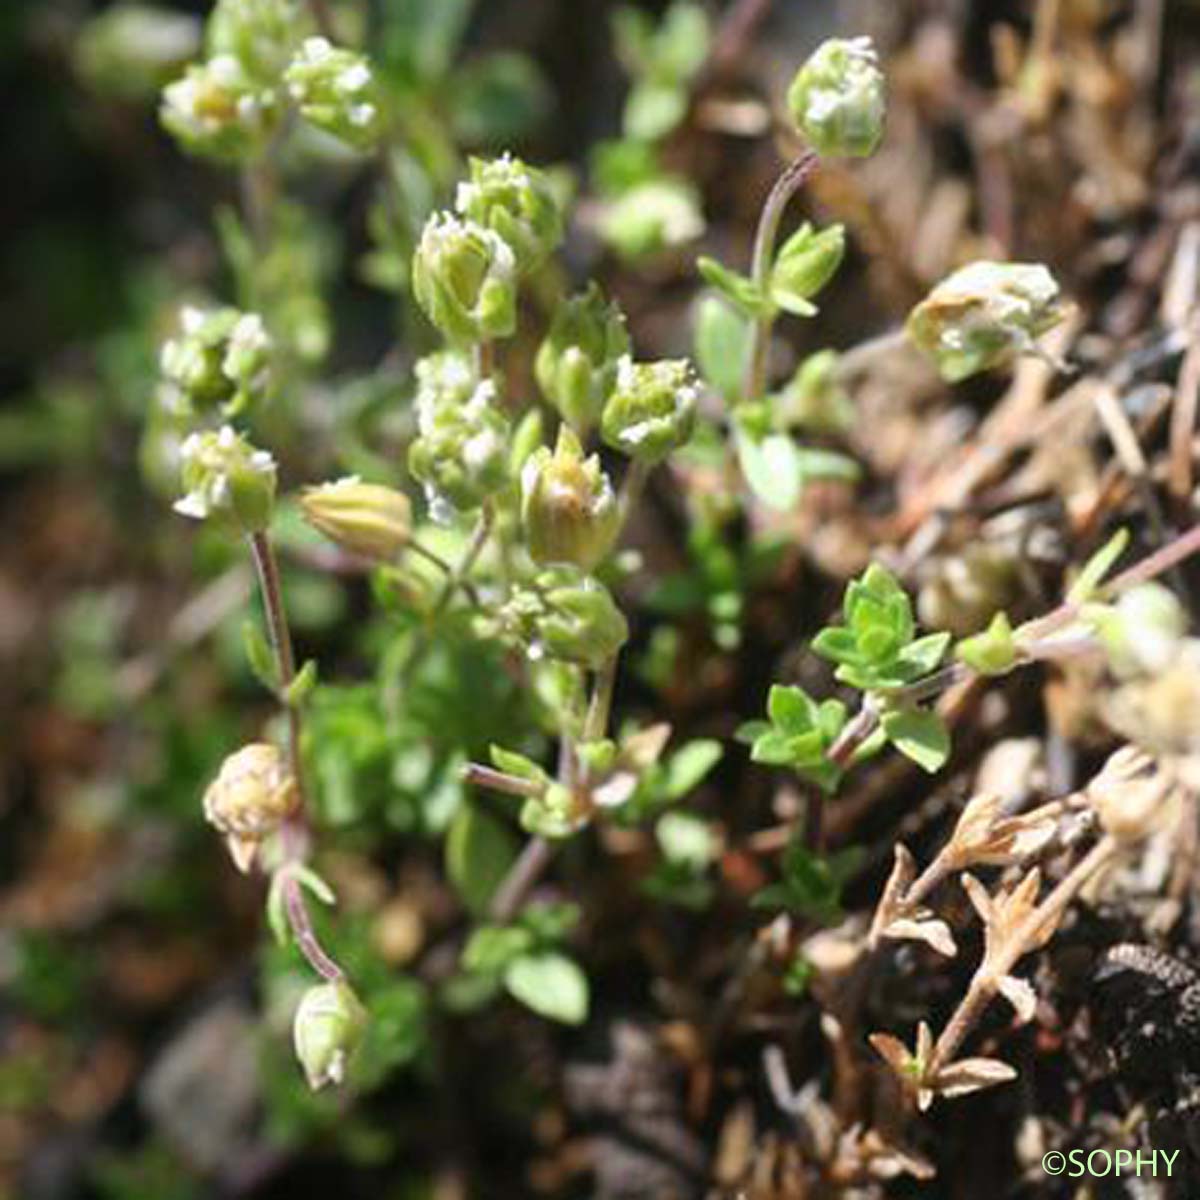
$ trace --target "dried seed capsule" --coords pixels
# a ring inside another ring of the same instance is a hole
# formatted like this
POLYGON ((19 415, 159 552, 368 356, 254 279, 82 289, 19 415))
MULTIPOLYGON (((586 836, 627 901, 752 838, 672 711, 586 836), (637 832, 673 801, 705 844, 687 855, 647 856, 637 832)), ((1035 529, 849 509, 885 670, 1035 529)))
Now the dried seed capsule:
POLYGON ((203 805, 206 819, 225 836, 228 847, 238 869, 246 873, 253 864, 262 841, 277 830, 297 809, 299 802, 298 786, 285 757, 275 745, 268 743, 251 743, 227 758, 204 796, 203 805))

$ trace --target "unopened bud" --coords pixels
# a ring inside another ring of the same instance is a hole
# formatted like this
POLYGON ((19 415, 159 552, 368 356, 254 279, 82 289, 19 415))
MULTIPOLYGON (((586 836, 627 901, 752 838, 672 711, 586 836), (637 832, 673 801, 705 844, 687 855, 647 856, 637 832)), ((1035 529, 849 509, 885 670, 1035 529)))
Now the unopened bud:
POLYGON ((311 37, 305 40, 284 76, 290 95, 297 105, 302 116, 311 124, 361 151, 369 150, 377 143, 383 124, 381 97, 368 60, 360 53, 332 45, 325 37, 311 37))
POLYGON ((176 513, 199 520, 214 519, 236 532, 249 534, 262 531, 270 523, 276 487, 276 466, 269 452, 256 449, 228 425, 218 430, 190 434, 180 447, 181 479, 186 494, 174 506, 176 513))
POLYGON ((546 174, 507 154, 489 162, 472 157, 470 164, 470 181, 458 184, 456 207, 459 214, 480 226, 495 231, 513 251, 519 272, 526 274, 539 267, 563 240, 563 220, 557 197, 546 174))
POLYGON ((307 489, 301 499, 301 507, 306 520, 337 545, 352 554, 377 562, 393 561, 407 543, 411 530, 411 505, 407 496, 397 490, 381 485, 362 482, 358 477, 350 476, 334 482, 307 489))
POLYGON ((530 556, 538 563, 571 563, 589 571, 611 551, 619 530, 620 516, 613 488, 596 455, 585 459, 579 439, 569 426, 562 425, 554 453, 544 446, 528 458, 522 470, 522 515, 530 556))
POLYGON ((167 388, 164 398, 165 406, 178 413, 203 413, 218 409, 226 416, 236 415, 266 395, 269 386, 271 342, 258 313, 243 313, 233 307, 210 310, 186 307, 182 310, 180 334, 164 343, 159 363, 167 388))
POLYGON ((1010 361, 1014 356, 1033 350, 1033 340, 1062 320, 1065 311, 1059 300, 1059 287, 1049 270, 1040 264, 1003 263, 980 261, 962 268, 937 285, 911 312, 905 327, 914 344, 934 360, 942 377, 952 383, 1010 361))
POLYGON ((587 290, 558 305, 547 336, 540 348, 535 361, 535 373, 539 386, 546 397, 581 436, 586 435, 598 421, 606 401, 616 386, 618 361, 631 349, 623 315, 615 303, 606 302, 598 286, 593 282, 587 290))
POLYGON ((607 589, 593 578, 560 571, 557 575, 543 577, 550 585, 544 593, 545 610, 537 622, 536 637, 545 653, 556 659, 577 663, 596 670, 612 659, 628 639, 628 624, 607 589))
POLYGON ((298 786, 285 757, 275 745, 268 743, 251 743, 227 758, 204 796, 203 805, 206 819, 224 835, 232 857, 239 870, 247 872, 253 864, 262 841, 277 830, 297 809, 299 802, 298 786))
POLYGON ((810 301, 836 273, 844 254, 844 226, 836 224, 822 230, 815 229, 806 221, 785 243, 779 252, 770 277, 770 294, 773 301, 786 311, 802 316, 809 316, 817 311, 810 301))
POLYGON ((619 362, 616 389, 608 401, 603 412, 601 431, 605 443, 629 456, 651 463, 657 462, 689 439, 694 425, 699 391, 693 371, 686 360, 665 360, 636 364, 626 355, 619 362))
POLYGON ((1120 596, 1113 607, 1105 610, 1097 620, 1114 669, 1119 675, 1152 674, 1164 671, 1176 661, 1188 624, 1187 614, 1177 597, 1161 584, 1149 582, 1130 589, 1120 596))
POLYGON ((349 1060, 361 1043, 368 1024, 368 1013, 348 984, 341 979, 312 986, 304 995, 294 1017, 293 1034, 295 1052, 311 1089, 318 1090, 330 1083, 339 1085, 344 1081, 349 1060))
POLYGON ((435 214, 426 224, 413 261, 413 291, 421 307, 433 324, 451 341, 465 343, 510 336, 515 329, 517 285, 516 257, 512 249, 497 232, 469 221, 461 221, 449 213, 435 214))
POLYGON ((878 56, 869 37, 833 39, 823 42, 799 70, 788 91, 787 104, 794 120, 808 142, 818 153, 828 156, 864 157, 873 153, 882 139, 886 113, 886 90, 884 77, 878 66, 878 56))

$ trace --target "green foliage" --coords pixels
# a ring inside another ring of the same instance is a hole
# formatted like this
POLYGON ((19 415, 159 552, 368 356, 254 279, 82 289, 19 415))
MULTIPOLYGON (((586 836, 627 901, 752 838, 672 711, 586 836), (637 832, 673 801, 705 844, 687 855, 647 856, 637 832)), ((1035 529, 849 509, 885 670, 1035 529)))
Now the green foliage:
POLYGON ((530 906, 512 926, 483 925, 473 932, 464 950, 461 967, 473 979, 477 989, 463 989, 461 979, 455 982, 458 996, 473 1003, 501 986, 516 1000, 540 1015, 565 1024, 578 1024, 587 1018, 589 991, 586 975, 559 947, 577 921, 579 912, 571 906, 530 906))
POLYGON ((848 585, 843 602, 844 624, 823 629, 811 643, 816 653, 838 664, 836 678, 863 690, 886 690, 900 688, 933 671, 940 663, 950 641, 950 634, 937 633, 918 638, 910 599, 891 574, 878 564, 872 564, 862 576, 848 585))
POLYGON ((801 687, 774 685, 770 691, 768 701, 769 726, 761 731, 753 727, 754 739, 751 754, 753 760, 767 765, 791 767, 801 776, 831 794, 835 791, 842 772, 827 759, 827 752, 844 728, 847 718, 846 706, 835 698, 817 703, 801 687))
POLYGON ((629 6, 621 6, 613 13, 613 28, 617 54, 634 80, 626 105, 623 123, 625 135, 631 139, 650 142, 659 140, 671 132, 685 116, 688 104, 688 84, 704 63, 708 52, 710 33, 706 14, 700 5, 676 0, 657 26, 645 11, 629 6))
POLYGON ((799 842, 793 842, 783 854, 780 880, 756 893, 751 902, 757 908, 779 909, 825 924, 833 923, 842 916, 841 895, 846 881, 853 875, 861 860, 861 853, 854 848, 831 855, 817 854, 799 842))

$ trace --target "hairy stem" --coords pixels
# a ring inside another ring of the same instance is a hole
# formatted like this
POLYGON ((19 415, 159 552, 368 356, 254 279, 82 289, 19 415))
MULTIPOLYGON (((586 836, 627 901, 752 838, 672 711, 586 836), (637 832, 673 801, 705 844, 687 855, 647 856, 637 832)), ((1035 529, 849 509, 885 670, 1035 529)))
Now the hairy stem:
POLYGON ((541 796, 543 789, 540 784, 472 761, 464 766, 461 779, 466 783, 511 795, 529 798, 541 796))
POLYGON ((497 924, 506 924, 515 917, 553 858, 555 848, 553 844, 540 836, 535 836, 528 841, 506 877, 493 896, 489 911, 489 918, 497 924))
MULTIPOLYGON (((287 713, 289 762, 300 798, 299 810, 281 829, 282 869, 303 862, 307 853, 306 817, 308 804, 301 751, 302 719, 300 708, 284 699, 288 687, 295 679, 295 656, 283 598, 278 562, 269 536, 264 531, 250 535, 250 546, 262 594, 269 639, 276 661, 281 698, 287 713)), ((285 907, 289 924, 297 945, 315 972, 329 982, 342 978, 342 971, 320 944, 315 933, 302 888, 290 871, 284 883, 285 907)))
MULTIPOLYGON (((787 205, 812 173, 819 158, 813 151, 807 151, 786 168, 774 185, 761 212, 754 245, 751 277, 759 293, 765 297, 768 290, 778 232, 787 205)), ((762 397, 766 389, 769 348, 775 315, 768 310, 755 320, 750 356, 747 366, 743 391, 743 402, 751 402, 762 397)))

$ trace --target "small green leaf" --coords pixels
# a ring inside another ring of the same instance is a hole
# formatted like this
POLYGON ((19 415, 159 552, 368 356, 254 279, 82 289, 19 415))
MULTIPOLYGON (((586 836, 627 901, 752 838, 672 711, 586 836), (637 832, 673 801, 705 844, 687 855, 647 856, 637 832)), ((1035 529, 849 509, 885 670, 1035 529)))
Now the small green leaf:
POLYGON ((812 729, 817 720, 817 706, 801 687, 793 686, 776 685, 772 686, 769 692, 767 710, 771 721, 788 735, 805 732, 812 729))
POLYGON ((336 893, 326 880, 309 867, 300 864, 289 868, 290 872, 300 885, 325 905, 332 906, 337 902, 336 893))
POLYGON ((450 826, 445 843, 445 860, 447 876, 470 911, 476 915, 486 912, 489 902, 517 856, 517 840, 503 824, 477 805, 465 803, 459 810, 450 826))
POLYGON ((935 713, 917 709, 901 709, 885 713, 881 720, 881 725, 888 740, 902 753, 927 772, 934 773, 942 767, 949 756, 951 745, 948 731, 942 719, 935 713))
POLYGON ((667 766, 667 778, 663 790, 669 799, 675 801, 683 798, 702 782, 723 757, 723 745, 717 739, 696 739, 684 745, 672 755, 667 766))
POLYGON ((494 766, 505 773, 539 784, 548 785, 551 779, 544 769, 526 756, 493 744, 489 748, 489 755, 494 766))
POLYGON ((659 140, 671 132, 683 119, 687 112, 689 97, 685 89, 673 83, 662 83, 651 79, 634 85, 628 96, 623 117, 624 134, 632 139, 650 142, 659 140))
POLYGON ((269 644, 256 621, 248 619, 242 625, 243 644, 249 665, 256 678, 272 693, 278 693, 278 674, 275 659, 269 644))
POLYGON ((799 453, 796 445, 787 434, 773 434, 757 439, 738 429, 736 436, 737 453, 742 472, 753 493, 762 503, 778 511, 788 511, 794 508, 801 494, 802 484, 799 453))
POLYGON ((286 910, 284 891, 285 871, 277 871, 272 874, 266 902, 266 913, 268 925, 278 945, 285 948, 288 944, 291 936, 291 932, 286 910))
POLYGON ((539 1015, 564 1024, 577 1025, 586 1021, 589 1004, 589 990, 587 978, 577 964, 565 956, 554 952, 545 952, 517 957, 505 970, 504 985, 513 997, 539 1015))
POLYGON ((674 811, 664 814, 655 827, 655 835, 663 855, 672 862, 684 864, 694 869, 701 869, 712 863, 718 853, 718 840, 708 822, 691 813, 674 811))
POLYGON ((814 447, 798 446, 796 454, 799 474, 802 484, 815 481, 832 481, 855 482, 861 478, 862 471, 858 463, 847 456, 838 452, 814 447))
POLYGON ((316 661, 311 659, 305 662, 286 689, 284 695, 285 703, 292 708, 301 708, 311 695, 318 682, 318 667, 316 661))
POLYGON ((751 758, 754 762, 772 766, 785 766, 793 764, 794 756, 790 739, 786 734, 775 730, 771 730, 757 737, 752 747, 751 758))
POLYGON ((1128 545, 1130 538, 1129 530, 1121 527, 1104 545, 1089 558, 1076 581, 1067 594, 1067 604, 1080 605, 1090 600, 1105 577, 1128 545))
POLYGON ((702 298, 697 309, 694 340, 697 363, 705 380, 729 401, 738 397, 742 389, 746 365, 751 345, 751 325, 744 316, 719 297, 709 295, 702 298))
POLYGON ((933 672, 941 663, 951 639, 951 634, 943 632, 926 635, 910 643, 901 650, 899 658, 914 669, 916 678, 933 672))
POLYGON ((499 975, 519 956, 531 950, 535 943, 534 935, 527 929, 517 926, 507 927, 491 925, 484 925, 476 929, 469 939, 463 952, 462 963, 465 970, 484 974, 499 975))
POLYGON ((752 280, 726 267, 718 261, 708 256, 701 256, 697 261, 697 268, 703 279, 734 304, 736 308, 747 316, 756 317, 770 314, 773 306, 757 287, 752 280))

